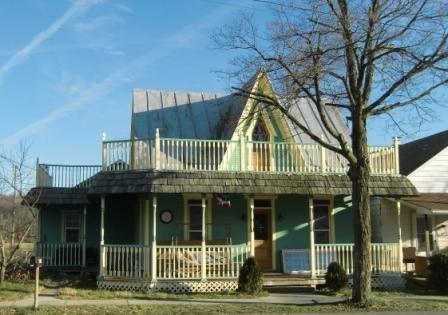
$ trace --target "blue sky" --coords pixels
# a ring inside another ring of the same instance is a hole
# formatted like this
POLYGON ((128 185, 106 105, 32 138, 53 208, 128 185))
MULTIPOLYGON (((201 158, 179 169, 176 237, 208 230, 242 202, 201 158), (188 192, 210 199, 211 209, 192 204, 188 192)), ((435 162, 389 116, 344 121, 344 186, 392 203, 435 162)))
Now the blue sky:
MULTIPOLYGON (((41 162, 68 164, 98 164, 100 159, 100 137, 104 130, 111 139, 129 138, 131 92, 134 87, 174 90, 213 91, 228 91, 230 84, 213 70, 228 68, 229 53, 215 49, 209 34, 216 28, 231 20, 242 10, 266 17, 267 11, 263 4, 248 0, 232 1, 225 0, 151 1, 86 0, 74 1, 23 1, 0 1, 0 105, 0 150, 9 151, 23 139, 31 145, 31 160, 39 157, 41 162)), ((389 144, 392 136, 381 123, 375 122, 370 129, 370 143, 389 144)), ((418 137, 446 129, 445 117, 448 113, 447 108, 436 108, 441 118, 424 126, 423 131, 418 137)))

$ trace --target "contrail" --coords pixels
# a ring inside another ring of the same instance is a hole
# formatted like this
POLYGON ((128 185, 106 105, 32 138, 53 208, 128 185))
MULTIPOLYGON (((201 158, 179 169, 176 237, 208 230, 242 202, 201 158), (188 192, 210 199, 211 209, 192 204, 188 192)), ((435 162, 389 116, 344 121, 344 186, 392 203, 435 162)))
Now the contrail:
POLYGON ((23 138, 28 135, 33 134, 42 129, 52 122, 88 105, 93 104, 106 95, 110 91, 115 88, 120 84, 128 81, 128 77, 140 73, 147 67, 168 54, 177 49, 190 45, 196 37, 203 33, 208 28, 217 24, 224 15, 232 10, 222 6, 195 22, 175 32, 166 38, 158 45, 156 49, 143 54, 138 57, 132 62, 121 68, 112 72, 100 82, 91 86, 91 87, 80 94, 74 99, 64 104, 44 117, 36 121, 8 136, 0 140, 0 143, 7 144, 13 143, 23 138))
POLYGON ((100 0, 78 0, 80 1, 75 1, 73 5, 59 18, 51 24, 48 28, 34 36, 31 41, 18 51, 5 62, 0 68, 0 86, 2 83, 4 78, 9 71, 16 66, 26 60, 33 51, 36 48, 45 41, 51 37, 57 32, 71 19, 80 14, 86 10, 91 6, 102 1, 100 0))

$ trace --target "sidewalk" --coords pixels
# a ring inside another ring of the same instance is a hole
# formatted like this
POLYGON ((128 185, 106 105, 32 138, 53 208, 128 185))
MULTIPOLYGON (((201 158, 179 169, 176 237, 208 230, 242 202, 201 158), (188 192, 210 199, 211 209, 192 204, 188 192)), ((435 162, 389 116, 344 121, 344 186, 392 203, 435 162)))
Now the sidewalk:
MULTIPOLYGON (((45 292, 39 299, 39 305, 69 306, 84 305, 135 305, 158 304, 166 305, 171 304, 175 305, 182 304, 257 304, 261 303, 270 304, 299 305, 328 304, 340 302, 345 300, 344 298, 311 294, 270 294, 269 296, 251 299, 202 299, 180 300, 169 300, 139 299, 97 299, 93 300, 85 299, 79 299, 63 300, 51 295, 45 292)), ((33 297, 29 297, 18 301, 8 301, 0 302, 0 307, 12 307, 16 308, 29 307, 33 305, 33 297)))

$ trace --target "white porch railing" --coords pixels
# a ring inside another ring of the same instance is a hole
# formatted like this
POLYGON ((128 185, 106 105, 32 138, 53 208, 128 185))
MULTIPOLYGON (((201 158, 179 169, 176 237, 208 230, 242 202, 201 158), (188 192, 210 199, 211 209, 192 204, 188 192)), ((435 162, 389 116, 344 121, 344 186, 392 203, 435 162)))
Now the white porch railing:
MULTIPOLYGON (((340 155, 326 149, 318 144, 306 144, 283 142, 266 142, 239 140, 210 140, 163 138, 156 136, 155 139, 141 140, 103 141, 102 160, 102 166, 104 171, 121 171, 147 169, 174 171, 243 171, 266 172, 311 173, 347 174, 348 169, 348 161, 340 155)), ((397 166, 398 144, 391 146, 370 146, 369 151, 372 174, 398 174, 397 166)))
POLYGON ((40 255, 43 259, 43 267, 78 267, 82 266, 83 262, 83 248, 82 243, 37 243, 37 252, 39 257, 40 255))
MULTIPOLYGON (((320 276, 325 275, 328 265, 332 262, 336 261, 346 270, 348 274, 352 274, 354 266, 353 255, 354 244, 319 244, 315 246, 315 257, 316 275, 320 276)), ((371 244, 372 273, 395 272, 400 272, 400 264, 399 253, 400 249, 398 243, 377 243, 375 244, 371 244)))
POLYGON ((140 279, 145 278, 150 278, 150 246, 136 245, 103 245, 101 253, 104 253, 104 265, 102 269, 102 276, 107 277, 130 278, 136 278, 140 279))
MULTIPOLYGON (((170 279, 200 279, 202 274, 202 246, 157 246, 157 279, 169 280, 170 279)), ((206 270, 205 274, 207 279, 238 278, 239 271, 248 255, 248 249, 247 245, 206 245, 206 249, 205 266, 206 270)))

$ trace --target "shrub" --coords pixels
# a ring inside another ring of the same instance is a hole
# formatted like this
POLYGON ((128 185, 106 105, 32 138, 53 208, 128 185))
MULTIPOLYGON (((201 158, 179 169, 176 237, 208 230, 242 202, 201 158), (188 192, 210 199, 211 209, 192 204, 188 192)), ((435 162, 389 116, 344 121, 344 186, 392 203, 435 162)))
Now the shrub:
POLYGON ((433 256, 429 259, 430 261, 428 269, 429 269, 428 284, 434 289, 442 291, 448 292, 448 256, 443 254, 438 254, 433 256))
POLYGON ((261 270, 257 264, 254 257, 248 257, 244 263, 240 271, 238 282, 238 291, 253 294, 261 293, 263 285, 263 275, 261 270))
POLYGON ((348 278, 345 270, 340 264, 336 262, 331 262, 327 269, 327 272, 325 276, 326 286, 331 290, 335 292, 340 290, 346 286, 348 282, 348 278))

